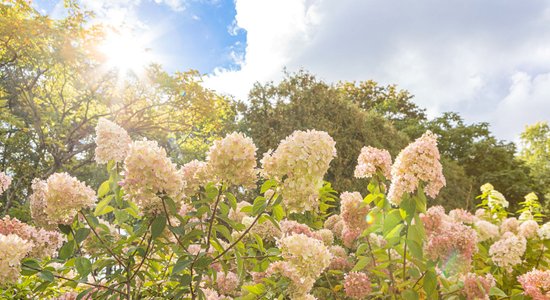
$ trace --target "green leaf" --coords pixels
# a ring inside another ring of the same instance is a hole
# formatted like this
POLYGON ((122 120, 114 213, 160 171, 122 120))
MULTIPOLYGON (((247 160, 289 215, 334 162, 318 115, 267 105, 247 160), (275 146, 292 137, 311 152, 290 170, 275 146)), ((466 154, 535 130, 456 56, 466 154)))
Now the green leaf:
POLYGON ((273 216, 277 221, 281 221, 284 218, 285 214, 283 207, 279 204, 274 206, 273 205, 272 212, 273 216))
POLYGON ((255 295, 260 295, 264 293, 265 291, 266 290, 264 285, 260 283, 259 284, 246 286, 243 286, 244 289, 255 295))
POLYGON ((261 188, 260 193, 263 194, 268 190, 275 186, 276 186, 277 182, 275 180, 271 179, 269 179, 262 184, 261 188))
POLYGON ((42 279, 49 282, 53 282, 55 279, 53 273, 47 270, 42 270, 39 274, 38 276, 42 279))
POLYGON ((92 231, 88 228, 81 228, 77 230, 74 237, 76 242, 76 243, 80 243, 86 239, 90 233, 92 231))
POLYGON ((101 198, 105 196, 109 191, 110 190, 109 181, 107 180, 108 181, 104 181, 100 186, 97 193, 98 194, 98 198, 101 198))
POLYGON ((361 257, 351 271, 358 271, 362 270, 367 266, 370 261, 371 260, 367 257, 361 257))
POLYGON ((232 209, 237 209, 237 200, 235 196, 231 193, 230 192, 226 192, 225 195, 226 197, 229 201, 229 203, 232 209))
POLYGON ((113 207, 112 207, 109 205, 112 200, 114 196, 113 195, 109 195, 103 199, 97 204, 95 209, 94 211, 94 215, 97 216, 103 215, 112 211, 113 211, 113 207))
POLYGON ((399 209, 394 209, 390 211, 390 212, 386 217, 384 221, 383 230, 383 234, 386 235, 392 230, 394 229, 396 225, 403 221, 402 220, 400 213, 399 209))
POLYGON ((41 270, 41 268, 39 264, 36 260, 28 258, 22 261, 21 267, 22 271, 21 272, 22 275, 29 276, 35 274, 41 270))
POLYGON ((70 225, 60 224, 59 223, 58 227, 61 232, 67 235, 71 233, 71 227, 70 225))
POLYGON ((87 276, 92 270, 92 265, 89 259, 85 257, 77 257, 75 260, 75 266, 77 270, 78 273, 83 277, 87 276))
POLYGON ((402 298, 406 300, 418 300, 419 298, 419 296, 417 292, 411 289, 406 289, 408 290, 404 290, 401 294, 402 298))
POLYGON ((263 197, 257 197, 254 201, 252 208, 252 214, 255 215, 256 215, 265 209, 266 205, 266 199, 263 197))
POLYGON ((74 240, 71 240, 64 244, 59 251, 58 258, 59 256, 59 259, 65 260, 71 256, 72 256, 75 247, 75 243, 74 240))
POLYGON ((489 294, 490 296, 494 296, 507 297, 508 296, 505 292, 498 288, 494 286, 490 288, 489 294))
POLYGON ((163 215, 158 215, 154 220, 151 226, 151 234, 153 239, 155 239, 162 234, 163 230, 165 229, 167 220, 165 216, 163 215))
POLYGON ((425 276, 423 280, 423 287, 425 291, 429 298, 436 290, 437 284, 437 278, 436 274, 434 270, 427 270, 425 276))
POLYGON ((191 259, 187 259, 182 257, 183 258, 179 258, 178 260, 175 264, 172 269, 172 276, 181 272, 185 269, 190 265, 192 261, 191 259))

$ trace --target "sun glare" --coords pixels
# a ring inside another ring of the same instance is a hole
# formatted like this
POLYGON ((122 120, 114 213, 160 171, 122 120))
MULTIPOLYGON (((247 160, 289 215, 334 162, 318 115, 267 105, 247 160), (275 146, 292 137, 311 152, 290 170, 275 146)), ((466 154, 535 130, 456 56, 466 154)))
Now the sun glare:
POLYGON ((103 43, 99 46, 99 50, 105 55, 105 65, 109 70, 114 69, 120 73, 126 73, 131 72, 138 75, 144 71, 145 67, 154 61, 154 57, 151 49, 147 47, 147 39, 144 37, 137 36, 130 32, 112 32, 107 35, 103 43))

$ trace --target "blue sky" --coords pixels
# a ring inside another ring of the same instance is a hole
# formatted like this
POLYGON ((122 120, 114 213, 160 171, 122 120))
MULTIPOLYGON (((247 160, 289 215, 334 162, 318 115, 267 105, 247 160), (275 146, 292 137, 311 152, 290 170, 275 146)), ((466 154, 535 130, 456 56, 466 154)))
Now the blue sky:
MULTIPOLYGON (((204 83, 207 87, 245 101, 254 82, 279 81, 285 68, 291 72, 305 68, 327 82, 374 80, 384 85, 395 84, 415 95, 414 101, 433 117, 445 111, 459 112, 467 122, 489 122, 495 135, 500 139, 516 140, 526 124, 550 120, 550 2, 546 0, 519 1, 515 0, 337 0, 79 0, 83 6, 95 12, 100 20, 115 24, 129 24, 148 39, 146 47, 152 49, 168 71, 197 69, 206 75, 204 83)), ((58 0, 39 0, 36 4, 54 17, 62 12, 58 0)))
MULTIPOLYGON (((168 71, 195 69, 203 73, 210 73, 216 68, 221 68, 234 70, 239 68, 232 54, 242 54, 246 43, 246 30, 231 30, 234 23, 236 12, 233 0, 207 1, 173 1, 174 4, 170 5, 153 1, 111 1, 114 5, 109 5, 110 1, 88 0, 84 1, 83 5, 94 12, 94 7, 87 4, 94 1, 105 3, 100 11, 95 10, 99 18, 103 18, 104 10, 117 11, 131 7, 131 16, 127 20, 129 27, 139 23, 138 28, 147 27, 144 31, 154 31, 154 38, 147 46, 161 58, 161 62, 168 71), (182 5, 175 9, 174 5, 182 5)), ((62 14, 62 1, 56 0, 35 0, 34 4, 40 11, 54 16, 62 14)))

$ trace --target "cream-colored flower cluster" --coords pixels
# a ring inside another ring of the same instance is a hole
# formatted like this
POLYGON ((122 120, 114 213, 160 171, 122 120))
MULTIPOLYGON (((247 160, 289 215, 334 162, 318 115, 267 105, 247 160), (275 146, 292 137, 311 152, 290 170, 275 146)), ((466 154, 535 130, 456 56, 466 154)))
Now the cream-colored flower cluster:
POLYGON ((319 190, 322 186, 323 178, 329 167, 329 164, 336 155, 335 141, 325 132, 313 130, 307 131, 296 131, 281 142, 276 150, 267 152, 261 161, 263 169, 263 176, 277 180, 280 184, 279 186, 283 201, 289 212, 296 212, 300 213, 306 211, 313 210, 318 208, 318 194, 319 190))
POLYGON ((129 152, 124 163, 124 178, 122 185, 126 193, 126 197, 134 202, 144 212, 153 212, 162 210, 162 201, 160 197, 165 195, 171 197, 178 205, 183 199, 183 191, 184 184, 182 175, 166 155, 166 151, 155 142, 144 140, 133 142, 130 146, 129 152))
POLYGON ((538 229, 538 235, 541 240, 549 240, 550 238, 550 222, 548 222, 544 224, 538 229))
POLYGON ((126 130, 118 125, 104 118, 100 118, 95 129, 96 133, 95 144, 96 142, 95 157, 95 161, 100 164, 104 164, 112 160, 116 162, 121 162, 125 159, 132 141, 126 130))
POLYGON ((354 172, 354 176, 357 178, 369 178, 373 176, 378 169, 388 180, 391 176, 391 169, 392 161, 390 153, 384 149, 380 149, 368 146, 364 146, 361 150, 360 154, 358 158, 358 163, 354 172))
POLYGON ((400 204, 405 193, 413 193, 422 181, 425 185, 425 193, 434 199, 437 195, 441 188, 445 186, 446 182, 442 172, 442 166, 440 162, 440 154, 437 145, 437 138, 432 132, 428 131, 419 138, 402 150, 397 157, 392 167, 391 172, 392 182, 388 194, 389 201, 396 206, 400 204))
POLYGON ((526 250, 526 246, 527 242, 525 238, 521 236, 517 236, 510 232, 506 232, 499 241, 495 242, 489 249, 489 254, 493 262, 498 266, 504 269, 509 272, 512 272, 512 267, 522 263, 522 257, 526 250))
POLYGON ((506 209, 509 205, 509 203, 505 198, 503 194, 496 190, 494 188, 490 183, 486 183, 480 187, 481 192, 488 195, 487 196, 488 204, 489 208, 494 209, 501 207, 506 209))
POLYGON ((331 258, 331 254, 328 248, 322 242, 317 239, 309 237, 303 234, 296 234, 284 237, 278 241, 278 245, 280 248, 284 260, 295 266, 298 271, 302 276, 316 279, 330 263, 331 258))
POLYGON ((500 236, 499 231, 499 227, 487 221, 483 220, 478 220, 480 221, 475 222, 475 228, 477 232, 479 241, 482 242, 489 240, 495 240, 499 238, 500 236))
POLYGON ((79 211, 84 208, 93 206, 96 201, 96 196, 94 191, 84 183, 66 173, 54 173, 44 181, 34 181, 32 186, 33 188, 33 194, 30 198, 31 213, 37 224, 43 224, 49 227, 53 224, 69 224, 73 222, 74 218, 79 211))
POLYGON ((9 235, 0 234, 0 286, 6 284, 16 282, 19 277, 21 270, 21 260, 31 251, 32 247, 31 243, 21 238, 15 234, 7 234, 9 235))
POLYGON ((194 160, 185 164, 181 167, 180 171, 185 182, 185 186, 183 191, 186 197, 191 197, 195 195, 199 192, 200 187, 205 185, 208 182, 209 178, 207 170, 207 165, 205 162, 194 160))
POLYGON ((1 195, 7 190, 10 185, 12 181, 12 178, 3 172, 0 172, 0 195, 1 195))
POLYGON ((304 234, 294 234, 285 236, 276 242, 279 247, 284 261, 275 262, 271 264, 268 270, 268 274, 278 273, 290 279, 292 283, 290 294, 293 299, 306 296, 311 289, 315 281, 320 275, 331 263, 332 255, 328 248, 319 240, 308 236, 304 234))
POLYGON ((233 185, 243 185, 249 187, 254 185, 257 179, 256 160, 256 154, 257 148, 252 140, 241 133, 234 132, 221 140, 217 140, 208 152, 207 159, 208 168, 211 175, 218 180, 233 185))

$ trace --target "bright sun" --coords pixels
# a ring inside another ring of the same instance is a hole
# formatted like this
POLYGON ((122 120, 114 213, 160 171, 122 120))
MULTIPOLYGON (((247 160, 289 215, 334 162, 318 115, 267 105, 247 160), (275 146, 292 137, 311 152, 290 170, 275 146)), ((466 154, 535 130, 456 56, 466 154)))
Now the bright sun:
POLYGON ((144 71, 145 67, 154 61, 154 57, 151 49, 147 47, 148 40, 145 36, 140 37, 135 35, 132 32, 129 31, 125 32, 114 32, 108 33, 103 43, 99 45, 99 49, 105 56, 106 60, 105 64, 108 69, 115 69, 120 73, 126 73, 131 72, 138 75, 144 71))

